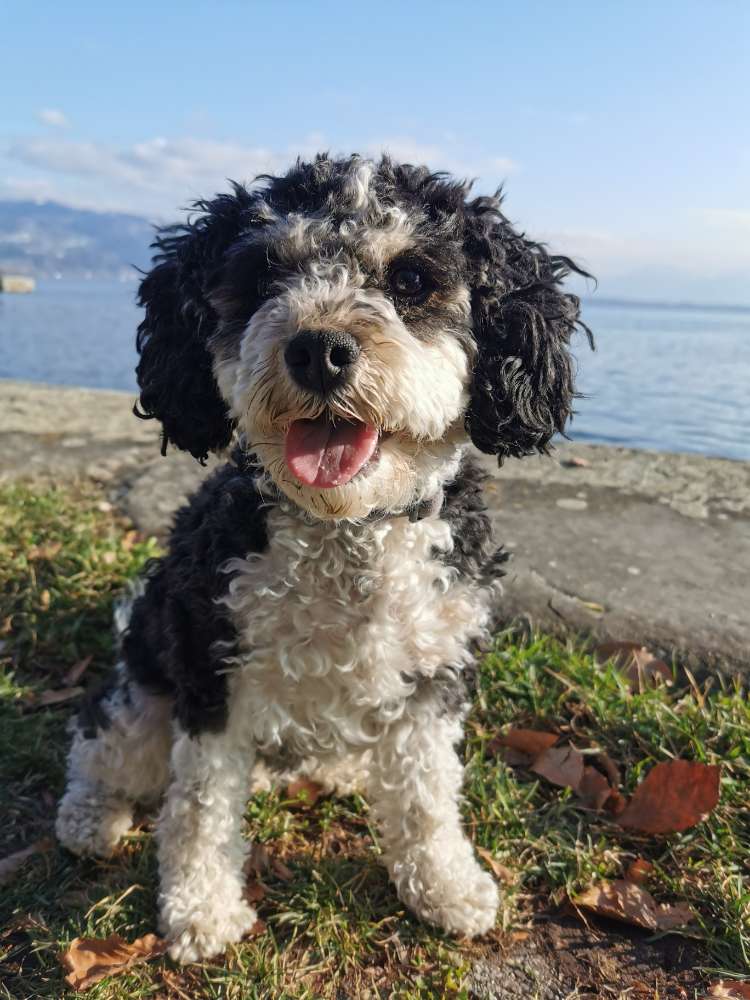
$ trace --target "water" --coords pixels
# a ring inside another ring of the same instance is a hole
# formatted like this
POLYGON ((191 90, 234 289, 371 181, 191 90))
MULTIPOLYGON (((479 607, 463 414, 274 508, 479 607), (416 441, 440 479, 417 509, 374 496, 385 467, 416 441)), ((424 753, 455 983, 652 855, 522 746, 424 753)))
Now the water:
MULTIPOLYGON (((576 340, 580 388, 588 398, 579 400, 571 434, 574 440, 611 443, 650 449, 693 452, 750 460, 750 312, 612 305, 588 303, 583 314, 597 337, 597 352, 590 353, 582 336, 576 340)), ((136 385, 133 370, 135 365, 134 332, 141 313, 134 303, 135 283, 91 281, 40 281, 37 291, 28 296, 0 295, 0 377, 133 391, 136 385)))

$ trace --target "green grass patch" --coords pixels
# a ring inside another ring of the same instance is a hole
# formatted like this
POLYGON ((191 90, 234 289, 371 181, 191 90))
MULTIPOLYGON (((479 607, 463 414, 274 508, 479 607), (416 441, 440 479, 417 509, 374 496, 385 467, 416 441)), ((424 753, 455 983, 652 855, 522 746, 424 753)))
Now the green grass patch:
MULTIPOLYGON (((466 824, 474 840, 510 869, 496 935, 527 927, 595 879, 621 876, 629 861, 640 855, 655 863, 654 894, 663 901, 688 900, 699 916, 690 933, 701 940, 707 965, 738 977, 750 973, 750 806, 750 707, 741 683, 714 680, 698 687, 675 667, 676 686, 632 694, 616 668, 597 665, 585 644, 501 634, 481 664, 477 702, 466 733, 466 824), (574 796, 486 754, 490 737, 509 724, 568 732, 577 746, 604 749, 620 766, 628 792, 656 762, 676 757, 722 765, 721 802, 706 821, 682 834, 657 839, 624 833, 610 819, 585 810, 574 796)), ((109 1000, 152 997, 239 998, 393 997, 407 999, 466 995, 466 972, 483 945, 462 945, 412 919, 397 900, 378 861, 376 841, 363 800, 321 799, 313 809, 297 809, 278 792, 257 794, 247 807, 248 833, 287 867, 263 878, 268 891, 258 908, 268 930, 214 961, 180 970, 164 959, 95 986, 88 995, 109 1000)), ((84 681, 94 684, 110 665, 112 601, 157 549, 153 541, 139 539, 93 487, 35 493, 26 486, 0 487, 0 795, 2 799, 1 857, 49 833, 63 780, 67 720, 74 706, 31 708, 30 695, 61 686, 70 666, 91 655, 84 681)), ((0 892, 0 997, 58 997, 66 991, 55 955, 75 936, 104 936, 115 931, 129 939, 154 930, 157 877, 152 829, 146 820, 110 862, 78 861, 60 849, 37 855, 0 892)))

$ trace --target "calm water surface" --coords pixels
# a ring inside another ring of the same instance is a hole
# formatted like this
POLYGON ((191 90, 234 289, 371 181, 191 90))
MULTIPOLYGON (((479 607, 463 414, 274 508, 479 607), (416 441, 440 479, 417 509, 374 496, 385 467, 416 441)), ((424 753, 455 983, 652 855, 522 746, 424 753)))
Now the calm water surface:
MULTIPOLYGON (((587 304, 583 312, 597 339, 597 352, 590 353, 582 336, 576 342, 580 389, 587 397, 579 401, 571 433, 574 440, 611 443, 651 449, 695 452, 750 460, 750 312, 587 304)), ((0 295, 0 377, 134 391, 134 332, 141 312, 134 304, 135 283, 50 281, 40 282, 36 291, 28 296, 0 295)))

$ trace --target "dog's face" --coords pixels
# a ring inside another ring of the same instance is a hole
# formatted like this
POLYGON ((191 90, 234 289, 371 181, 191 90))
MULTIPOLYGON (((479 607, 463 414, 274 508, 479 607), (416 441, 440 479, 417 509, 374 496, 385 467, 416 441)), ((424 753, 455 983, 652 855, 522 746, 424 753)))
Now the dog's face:
POLYGON ((502 456, 541 450, 568 419, 573 393, 569 340, 578 318, 578 301, 560 291, 559 282, 572 265, 516 234, 500 213, 498 199, 466 200, 467 187, 415 167, 321 157, 251 191, 235 186, 234 193, 199 206, 203 213, 193 224, 160 237, 161 256, 140 289, 147 316, 139 330, 141 405, 146 414, 162 420, 165 438, 199 456, 226 445, 236 428, 277 486, 300 506, 322 518, 360 518, 376 511, 399 511, 433 494, 452 470, 468 434, 482 450, 502 456))

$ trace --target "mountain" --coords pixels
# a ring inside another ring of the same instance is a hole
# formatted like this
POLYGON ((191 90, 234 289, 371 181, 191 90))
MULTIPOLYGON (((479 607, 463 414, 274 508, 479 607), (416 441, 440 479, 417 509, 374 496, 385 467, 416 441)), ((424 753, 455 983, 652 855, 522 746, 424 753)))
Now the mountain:
POLYGON ((144 268, 150 261, 149 245, 153 239, 153 226, 143 217, 121 213, 99 212, 74 208, 53 202, 9 201, 0 200, 0 271, 14 272, 42 277, 61 275, 65 277, 97 276, 104 277, 121 277, 133 274, 133 266, 144 268))

